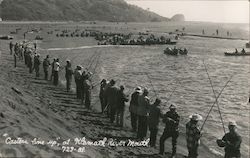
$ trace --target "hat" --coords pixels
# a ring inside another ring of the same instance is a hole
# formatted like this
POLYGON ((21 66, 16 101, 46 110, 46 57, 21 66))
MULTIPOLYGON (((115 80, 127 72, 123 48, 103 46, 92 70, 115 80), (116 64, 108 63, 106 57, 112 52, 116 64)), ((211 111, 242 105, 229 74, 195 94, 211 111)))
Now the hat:
POLYGON ((135 91, 141 93, 142 92, 142 88, 139 86, 137 87, 136 87, 135 91))
POLYGON ((193 114, 189 116, 190 119, 196 121, 202 120, 202 116, 198 114, 193 114))
POLYGON ((229 126, 237 126, 237 125, 236 121, 229 121, 228 127, 229 126))
POLYGON ((66 60, 66 62, 70 62, 70 60, 66 60))
POLYGON ((170 109, 176 109, 177 107, 173 104, 171 104, 169 108, 170 109))
POLYGON ((114 85, 116 82, 112 79, 111 78, 110 84, 114 85))

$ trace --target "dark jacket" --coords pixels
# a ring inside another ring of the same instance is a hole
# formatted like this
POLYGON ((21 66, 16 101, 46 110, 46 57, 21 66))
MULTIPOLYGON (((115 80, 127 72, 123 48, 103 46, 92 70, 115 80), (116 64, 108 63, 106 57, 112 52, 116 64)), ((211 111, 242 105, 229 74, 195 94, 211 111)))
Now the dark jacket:
POLYGON ((129 100, 125 93, 123 91, 119 90, 117 97, 118 97, 117 100, 118 101, 117 108, 120 109, 124 109, 125 105, 125 102, 128 102, 129 100))
POLYGON ((68 79, 72 79, 73 71, 71 67, 72 66, 65 66, 65 78, 68 79))
POLYGON ((113 86, 109 87, 108 87, 106 91, 107 99, 108 104, 112 107, 110 108, 117 108, 118 100, 118 95, 119 89, 117 87, 113 86))
POLYGON ((139 92, 135 92, 131 95, 130 108, 129 106, 129 111, 135 114, 137 113, 138 103, 138 98, 140 94, 139 92))
POLYGON ((177 112, 173 112, 169 111, 163 116, 163 121, 165 124, 165 130, 170 131, 177 131, 179 130, 178 126, 179 126, 180 117, 177 112))
POLYGON ((45 71, 48 71, 49 65, 50 67, 50 62, 48 58, 45 58, 43 62, 43 67, 45 71))
POLYGON ((237 133, 226 133, 222 139, 222 140, 226 142, 225 153, 228 156, 235 157, 239 157, 241 155, 240 152, 240 147, 242 140, 241 136, 237 133))
POLYGON ((149 112, 149 117, 148 122, 149 128, 158 128, 160 117, 161 114, 160 109, 159 107, 153 104, 154 105, 151 105, 149 109, 150 109, 149 112))

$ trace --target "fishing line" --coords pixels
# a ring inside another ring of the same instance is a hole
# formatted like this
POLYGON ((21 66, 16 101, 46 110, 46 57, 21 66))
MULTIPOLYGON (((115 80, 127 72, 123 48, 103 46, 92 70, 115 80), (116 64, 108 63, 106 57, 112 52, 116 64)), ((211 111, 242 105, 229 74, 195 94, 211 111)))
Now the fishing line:
POLYGON ((221 90, 220 92, 216 98, 215 102, 213 103, 204 121, 201 127, 200 131, 202 131, 207 120, 215 104, 222 93, 227 86, 228 84, 231 80, 234 75, 232 75, 221 90))
MULTIPOLYGON (((216 97, 215 91, 210 77, 210 76, 208 72, 208 70, 206 66, 204 59, 203 62, 207 75, 212 89, 214 96, 215 99, 216 97)), ((226 132, 223 119, 222 116, 219 104, 218 103, 216 99, 216 102, 218 110, 222 124, 223 128, 225 134, 226 132)))

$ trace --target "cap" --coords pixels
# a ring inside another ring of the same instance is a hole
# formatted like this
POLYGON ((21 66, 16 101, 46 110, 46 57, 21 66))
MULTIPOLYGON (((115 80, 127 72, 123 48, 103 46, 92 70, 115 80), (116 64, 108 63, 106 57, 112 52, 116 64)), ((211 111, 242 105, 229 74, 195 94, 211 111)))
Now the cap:
POLYGON ((193 114, 189 116, 190 119, 196 121, 202 120, 202 116, 198 114, 193 114))
POLYGON ((228 127, 229 126, 237 126, 237 125, 236 121, 229 121, 228 127))
POLYGON ((170 109, 176 109, 177 107, 173 104, 171 104, 169 108, 170 109))
POLYGON ((141 93, 142 92, 142 88, 139 86, 135 88, 135 91, 141 93))

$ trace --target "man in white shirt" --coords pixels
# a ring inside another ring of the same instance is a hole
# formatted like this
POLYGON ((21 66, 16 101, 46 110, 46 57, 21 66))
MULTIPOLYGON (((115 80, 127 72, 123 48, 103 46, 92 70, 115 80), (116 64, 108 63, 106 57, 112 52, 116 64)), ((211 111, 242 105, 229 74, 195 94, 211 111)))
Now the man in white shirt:
POLYGON ((58 86, 56 85, 58 85, 59 75, 60 65, 59 60, 58 58, 54 64, 54 83, 53 81, 54 85, 58 86))

